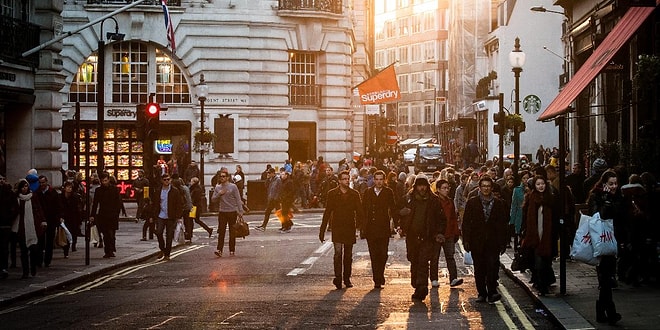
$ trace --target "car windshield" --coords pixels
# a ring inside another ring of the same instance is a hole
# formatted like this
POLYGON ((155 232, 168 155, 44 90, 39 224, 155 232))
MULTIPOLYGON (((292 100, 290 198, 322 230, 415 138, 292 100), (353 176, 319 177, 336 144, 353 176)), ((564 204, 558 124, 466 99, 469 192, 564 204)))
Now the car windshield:
POLYGON ((427 158, 438 157, 441 155, 441 148, 438 146, 434 147, 426 147, 420 148, 420 156, 427 158))

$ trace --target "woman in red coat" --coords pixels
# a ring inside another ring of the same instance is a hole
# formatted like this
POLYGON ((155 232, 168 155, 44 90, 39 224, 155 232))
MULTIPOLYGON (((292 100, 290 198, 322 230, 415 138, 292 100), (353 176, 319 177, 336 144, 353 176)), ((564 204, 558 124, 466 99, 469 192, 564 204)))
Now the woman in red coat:
POLYGON ((436 182, 436 187, 440 204, 447 221, 446 229, 444 234, 445 238, 444 243, 441 244, 437 250, 437 255, 433 257, 431 264, 430 277, 433 287, 438 287, 438 268, 440 251, 444 249, 444 253, 449 273, 450 286, 454 287, 463 283, 463 279, 458 278, 456 263, 454 256, 455 254, 455 245, 459 238, 460 232, 458 225, 458 218, 452 198, 449 195, 451 188, 450 184, 446 179, 441 179, 436 182))

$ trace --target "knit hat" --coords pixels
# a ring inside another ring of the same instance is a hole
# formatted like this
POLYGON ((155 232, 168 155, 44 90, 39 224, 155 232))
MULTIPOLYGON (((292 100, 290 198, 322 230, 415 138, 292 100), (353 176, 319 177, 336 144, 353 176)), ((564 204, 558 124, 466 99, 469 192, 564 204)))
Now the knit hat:
POLYGON ((416 176, 414 184, 415 187, 419 185, 423 185, 430 186, 427 176, 422 173, 421 173, 416 176))
POLYGON ((608 165, 605 160, 601 158, 597 158, 592 164, 592 172, 595 174, 601 173, 607 170, 608 166, 608 165))
POLYGON ((28 181, 30 189, 33 192, 39 191, 38 190, 40 186, 38 178, 39 177, 35 174, 28 174, 26 177, 27 183, 28 181))
POLYGON ((401 181, 405 182, 405 181, 407 177, 406 173, 402 172, 398 174, 398 180, 401 181))

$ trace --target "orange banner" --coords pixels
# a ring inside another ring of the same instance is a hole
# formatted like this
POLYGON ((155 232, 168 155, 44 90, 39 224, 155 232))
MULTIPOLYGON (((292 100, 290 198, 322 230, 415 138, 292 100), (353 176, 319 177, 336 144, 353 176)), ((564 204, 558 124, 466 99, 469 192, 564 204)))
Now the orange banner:
POLYGON ((400 92, 393 64, 392 64, 381 71, 373 77, 363 82, 357 86, 359 93, 361 104, 365 105, 370 104, 380 104, 393 102, 400 99, 400 92))

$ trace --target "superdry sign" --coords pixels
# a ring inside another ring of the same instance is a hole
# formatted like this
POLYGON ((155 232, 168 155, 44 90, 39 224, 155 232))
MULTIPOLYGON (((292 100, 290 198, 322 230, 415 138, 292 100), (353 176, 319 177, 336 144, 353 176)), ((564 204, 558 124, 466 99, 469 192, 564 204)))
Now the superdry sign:
POLYGON ((400 99, 400 92, 393 65, 390 65, 371 78, 363 82, 357 86, 359 93, 361 104, 365 105, 372 104, 380 104, 393 102, 400 99))

